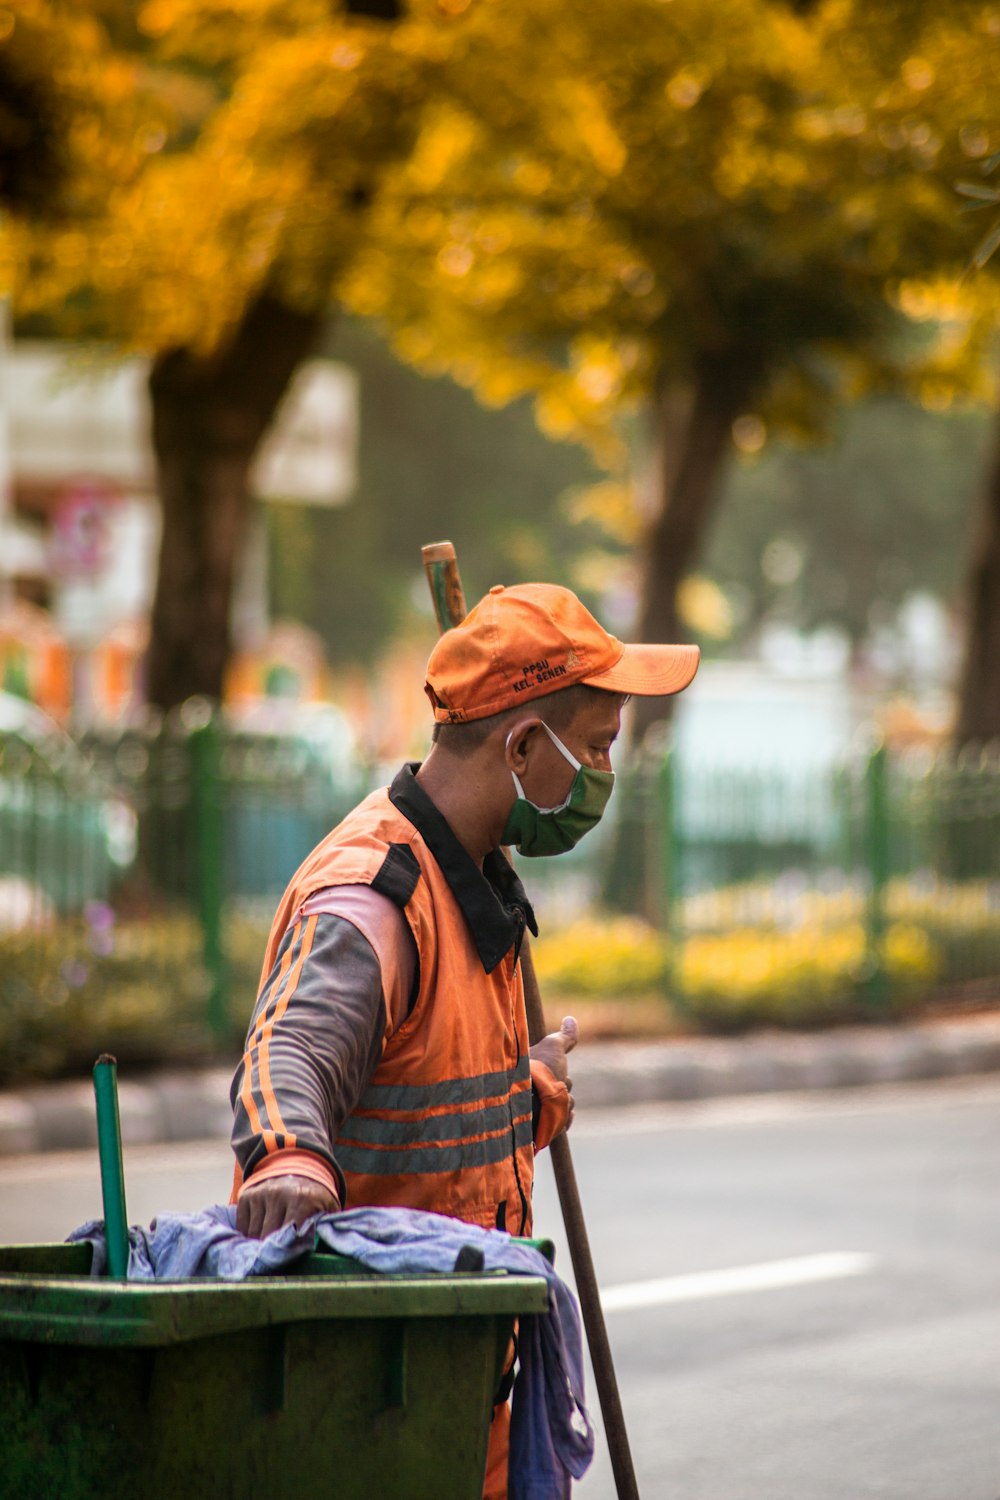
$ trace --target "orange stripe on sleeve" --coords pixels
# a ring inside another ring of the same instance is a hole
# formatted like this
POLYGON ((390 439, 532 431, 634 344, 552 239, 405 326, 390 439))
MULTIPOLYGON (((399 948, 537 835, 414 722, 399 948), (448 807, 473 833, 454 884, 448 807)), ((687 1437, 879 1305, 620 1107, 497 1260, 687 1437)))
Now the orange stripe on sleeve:
MULTIPOLYGON (((253 1057, 258 1045, 255 1039, 252 1045, 248 1045, 243 1058, 244 1074, 241 1099, 254 1133, 266 1135, 253 1094, 252 1079, 253 1057)), ((275 985, 276 993, 279 992, 289 968, 298 933, 293 931, 292 938, 282 960, 281 967, 275 985)))
POLYGON ((269 1043, 275 1027, 282 1017, 298 984, 304 964, 311 950, 318 919, 315 915, 307 918, 298 957, 292 967, 270 1020, 264 1026, 258 1048, 258 1062, 260 1086, 271 1128, 262 1130, 266 1150, 269 1154, 278 1150, 276 1132, 285 1134, 284 1147, 290 1149, 296 1146, 296 1138, 293 1133, 286 1132, 271 1082, 269 1066, 269 1043))

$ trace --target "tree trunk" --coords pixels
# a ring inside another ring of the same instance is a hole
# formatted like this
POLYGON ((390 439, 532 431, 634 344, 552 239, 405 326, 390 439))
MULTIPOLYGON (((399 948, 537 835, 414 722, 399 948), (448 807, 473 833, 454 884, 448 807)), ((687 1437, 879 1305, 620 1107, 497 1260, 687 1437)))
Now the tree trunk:
POLYGON ((165 710, 196 694, 219 700, 230 649, 230 608, 234 574, 249 510, 248 476, 253 456, 296 369, 313 348, 322 325, 322 314, 295 311, 266 293, 248 308, 230 343, 209 358, 199 358, 183 348, 158 356, 151 371, 152 433, 162 514, 162 534, 147 667, 147 699, 165 710))
POLYGON ((1000 429, 998 425, 997 439, 985 484, 977 538, 973 551, 968 584, 968 631, 964 664, 960 681, 959 709, 955 735, 957 745, 982 744, 991 740, 1000 741, 1000 429))
MULTIPOLYGON (((695 563, 721 490, 721 473, 730 448, 733 421, 751 402, 761 374, 761 361, 753 352, 732 350, 701 356, 695 369, 691 396, 684 419, 677 425, 672 392, 660 395, 654 415, 657 428, 657 511, 645 538, 646 574, 638 638, 646 642, 676 642, 685 638, 678 614, 677 595, 680 584, 695 563)), ((638 698, 635 705, 634 736, 638 744, 651 725, 670 716, 672 698, 638 698)))

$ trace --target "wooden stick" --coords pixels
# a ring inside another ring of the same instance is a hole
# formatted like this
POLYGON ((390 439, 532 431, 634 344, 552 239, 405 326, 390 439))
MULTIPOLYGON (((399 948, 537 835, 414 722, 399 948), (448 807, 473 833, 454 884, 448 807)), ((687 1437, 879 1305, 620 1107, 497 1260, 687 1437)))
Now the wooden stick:
POLYGON ((465 617, 467 610, 458 569, 455 548, 450 541, 426 545, 421 550, 425 570, 430 587, 437 621, 442 632, 461 622, 465 617))
MULTIPOLYGON (((565 1133, 552 1140, 549 1148, 588 1342, 619 1500, 639 1500, 638 1489, 594 1265, 568 1139, 565 1133)), ((454 546, 449 541, 422 547, 422 556, 432 595, 439 628, 443 631, 460 624, 466 613, 454 546)), ((530 947, 529 935, 525 932, 520 957, 530 1043, 537 1043, 546 1033, 544 1010, 530 947)))

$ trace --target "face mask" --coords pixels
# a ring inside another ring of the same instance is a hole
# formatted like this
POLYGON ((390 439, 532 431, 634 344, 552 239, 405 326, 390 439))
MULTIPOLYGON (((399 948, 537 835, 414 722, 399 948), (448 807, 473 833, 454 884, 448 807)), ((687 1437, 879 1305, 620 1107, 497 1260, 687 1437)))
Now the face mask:
POLYGON ((516 774, 511 772, 518 795, 509 814, 502 838, 504 845, 515 845, 522 856, 532 857, 554 855, 568 851, 599 822, 614 786, 614 774, 583 766, 542 721, 541 726, 564 757, 575 768, 576 772, 565 801, 555 808, 540 808, 525 798, 522 786, 516 774))

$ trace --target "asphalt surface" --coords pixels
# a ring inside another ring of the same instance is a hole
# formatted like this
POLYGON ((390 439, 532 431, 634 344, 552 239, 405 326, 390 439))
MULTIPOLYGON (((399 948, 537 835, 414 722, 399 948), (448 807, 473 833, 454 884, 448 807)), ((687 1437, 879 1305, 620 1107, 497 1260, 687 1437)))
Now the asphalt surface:
MULTIPOLYGON (((1000 1495, 1000 1205, 996 1187, 1000 1140, 1000 1084, 911 1086, 856 1095, 756 1100, 663 1109, 584 1122, 574 1142, 596 1264, 604 1288, 701 1271, 748 1267, 845 1251, 871 1257, 868 1271, 807 1284, 707 1296, 607 1313, 643 1497, 712 1500, 994 1500, 1000 1495)), ((603 1449, 578 1493, 587 1500, 614 1500, 610 1469, 603 1449)), ((535 1193, 540 1222, 559 1223, 553 1190, 544 1172, 535 1193)))
MULTIPOLYGON (((1000 1203, 997 1192, 1000 1080, 974 1079, 802 1095, 782 1094, 581 1112, 571 1138, 644 1500, 999 1500, 1000 1483, 1000 1203)), ((24 1156, 0 1161, 0 1240, 61 1238, 72 1225, 101 1212, 96 1155, 90 1151, 24 1156)), ((158 1210, 194 1208, 227 1196, 230 1166, 224 1139, 192 1144, 130 1147, 125 1154, 130 1220, 146 1223, 158 1210)), ((536 1187, 537 1226, 558 1240, 557 1265, 569 1275, 553 1184, 543 1163, 536 1187)), ((601 1440, 593 1470, 575 1491, 584 1500, 614 1500, 610 1466, 601 1440)))

